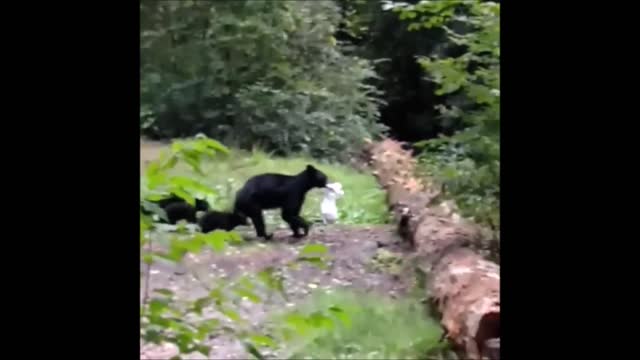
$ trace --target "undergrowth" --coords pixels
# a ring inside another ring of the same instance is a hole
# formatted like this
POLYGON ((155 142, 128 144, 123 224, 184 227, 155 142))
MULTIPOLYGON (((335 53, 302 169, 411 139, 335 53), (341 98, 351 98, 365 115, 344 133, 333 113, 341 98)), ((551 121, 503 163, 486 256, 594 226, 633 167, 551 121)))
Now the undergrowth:
POLYGON ((347 322, 335 322, 331 328, 318 328, 311 334, 307 334, 303 337, 290 339, 283 345, 289 349, 294 349, 286 356, 296 359, 420 359, 431 358, 432 354, 440 354, 445 345, 439 342, 441 330, 437 322, 429 317, 424 308, 417 299, 410 298, 400 299, 390 299, 371 294, 343 290, 329 293, 315 293, 309 300, 290 312, 276 316, 277 323, 285 323, 288 315, 301 313, 307 315, 337 305, 350 317, 347 322))
MULTIPOLYGON (((311 164, 327 174, 330 182, 341 182, 346 193, 338 202, 339 218, 338 222, 342 224, 379 224, 388 222, 388 216, 384 191, 380 189, 374 177, 369 174, 362 173, 346 165, 324 163, 304 157, 290 157, 286 158, 274 157, 267 153, 257 150, 249 152, 234 149, 230 155, 219 154, 213 161, 204 161, 201 167, 205 176, 199 176, 189 172, 189 176, 216 190, 219 195, 207 199, 213 209, 220 210, 230 210, 233 205, 233 200, 236 192, 244 183, 251 176, 267 172, 273 172, 294 175, 302 171, 307 164, 311 164)), ((308 221, 320 221, 320 204, 322 197, 322 190, 314 189, 309 192, 303 207, 302 214, 308 221)), ((286 224, 282 221, 278 210, 265 211, 265 220, 268 225, 286 227, 286 224)), ((178 166, 173 170, 174 174, 188 173, 188 169, 183 166, 178 166)))

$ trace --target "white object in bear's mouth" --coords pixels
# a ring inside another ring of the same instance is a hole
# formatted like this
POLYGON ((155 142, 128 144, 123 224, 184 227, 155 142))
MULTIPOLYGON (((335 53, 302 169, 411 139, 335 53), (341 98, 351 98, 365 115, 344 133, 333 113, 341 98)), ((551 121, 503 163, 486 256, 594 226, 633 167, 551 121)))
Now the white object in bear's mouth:
POLYGON ((336 182, 327 184, 324 190, 324 197, 321 203, 321 212, 324 224, 330 223, 334 223, 338 218, 338 212, 336 202, 337 198, 338 199, 344 195, 341 184, 336 182))

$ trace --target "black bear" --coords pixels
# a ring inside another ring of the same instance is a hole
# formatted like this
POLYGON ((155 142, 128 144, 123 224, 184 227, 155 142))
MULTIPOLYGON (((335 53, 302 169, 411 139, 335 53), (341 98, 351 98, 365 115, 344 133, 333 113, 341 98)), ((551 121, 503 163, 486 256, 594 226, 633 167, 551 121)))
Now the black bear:
POLYGON ((257 175, 249 179, 241 189, 237 192, 234 207, 234 213, 247 216, 252 220, 257 236, 269 240, 273 234, 266 234, 262 210, 281 208, 282 219, 288 223, 295 237, 307 236, 309 229, 308 223, 299 215, 307 192, 313 188, 324 188, 327 183, 327 176, 311 165, 307 165, 304 171, 294 176, 274 173, 269 173, 257 175), (298 232, 299 228, 304 230, 303 235, 298 232))
POLYGON ((207 233, 219 229, 227 231, 231 231, 236 227, 242 225, 248 225, 247 218, 239 214, 227 212, 213 211, 207 211, 198 221, 198 223, 202 232, 207 233))
MULTIPOLYGON (((205 200, 199 199, 195 199, 195 207, 191 205, 183 199, 176 195, 172 194, 169 197, 158 200, 154 202, 165 211, 169 224, 175 224, 181 220, 185 220, 191 223, 196 223, 196 213, 199 211, 205 211, 209 210, 209 205, 205 200)), ((142 212, 150 216, 150 213, 143 208, 142 212)))

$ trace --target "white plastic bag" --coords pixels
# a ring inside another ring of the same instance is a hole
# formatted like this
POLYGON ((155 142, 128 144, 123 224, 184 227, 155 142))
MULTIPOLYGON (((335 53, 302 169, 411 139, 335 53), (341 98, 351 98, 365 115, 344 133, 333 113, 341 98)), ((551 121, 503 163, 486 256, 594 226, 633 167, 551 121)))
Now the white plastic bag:
POLYGON ((333 223, 337 222, 338 216, 338 211, 336 201, 338 199, 344 195, 341 183, 328 183, 324 190, 324 197, 321 203, 321 212, 324 224, 333 223))

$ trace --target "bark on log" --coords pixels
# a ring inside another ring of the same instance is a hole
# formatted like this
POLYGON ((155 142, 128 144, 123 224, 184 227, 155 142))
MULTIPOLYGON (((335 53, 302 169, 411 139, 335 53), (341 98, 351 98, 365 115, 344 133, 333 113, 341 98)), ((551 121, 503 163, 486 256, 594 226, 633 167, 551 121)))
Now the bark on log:
POLYGON ((403 149, 401 143, 387 139, 378 143, 370 143, 367 152, 376 177, 387 192, 387 200, 398 224, 398 231, 413 247, 422 269, 428 272, 431 279, 427 290, 432 305, 441 316, 441 322, 445 335, 457 349, 463 352, 465 359, 499 359, 500 279, 500 266, 484 259, 475 250, 480 246, 481 232, 478 226, 463 219, 452 208, 452 203, 436 204, 440 188, 436 185, 414 177, 415 163, 410 152, 403 149))

